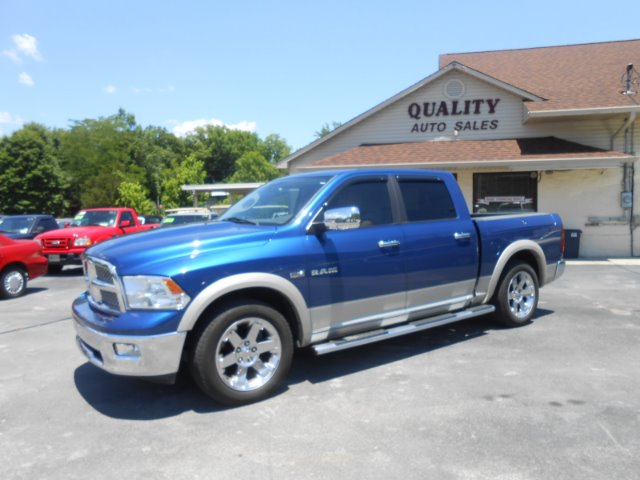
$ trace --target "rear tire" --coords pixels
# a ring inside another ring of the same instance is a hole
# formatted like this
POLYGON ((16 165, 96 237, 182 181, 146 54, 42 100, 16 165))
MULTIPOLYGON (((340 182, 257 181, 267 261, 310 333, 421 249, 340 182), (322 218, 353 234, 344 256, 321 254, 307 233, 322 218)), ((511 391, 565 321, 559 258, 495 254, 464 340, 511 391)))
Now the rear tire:
POLYGON ((499 322, 508 327, 517 327, 530 323, 536 311, 539 295, 539 284, 537 274, 529 264, 521 261, 516 261, 507 264, 501 278, 492 302, 496 308, 495 317, 499 322))
POLYGON ((235 303, 227 306, 224 310, 208 320, 196 334, 190 362, 192 376, 197 384, 204 393, 220 404, 235 406, 247 404, 267 398, 278 388, 286 376, 291 365, 293 352, 293 340, 290 327, 283 315, 266 304, 256 302, 247 304, 235 303))
POLYGON ((27 276, 24 270, 20 267, 10 266, 3 271, 0 275, 0 298, 10 299, 11 298, 17 298, 25 293, 27 286, 27 276))

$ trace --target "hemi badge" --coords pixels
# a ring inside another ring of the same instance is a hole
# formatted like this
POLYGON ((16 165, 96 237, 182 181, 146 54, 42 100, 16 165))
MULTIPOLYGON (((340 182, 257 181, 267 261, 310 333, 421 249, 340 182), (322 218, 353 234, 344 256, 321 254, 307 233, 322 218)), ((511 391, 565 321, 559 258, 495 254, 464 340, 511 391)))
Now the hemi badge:
POLYGON ((290 279, 297 279, 305 277, 305 271, 303 270, 299 270, 299 271, 289 273, 290 279))

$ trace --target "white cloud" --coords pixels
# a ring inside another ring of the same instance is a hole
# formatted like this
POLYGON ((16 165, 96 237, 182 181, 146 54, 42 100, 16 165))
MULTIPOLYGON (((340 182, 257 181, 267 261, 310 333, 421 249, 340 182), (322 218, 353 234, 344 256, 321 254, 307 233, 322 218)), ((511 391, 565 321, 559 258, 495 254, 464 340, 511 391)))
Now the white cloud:
POLYGON ((108 94, 112 94, 116 93, 118 87, 112 84, 108 84, 104 89, 104 92, 108 94))
POLYGON ((256 122, 250 121, 243 121, 236 124, 226 124, 218 119, 213 118, 211 119, 201 119, 186 121, 175 125, 173 129, 173 133, 181 137, 194 132, 196 128, 208 125, 217 126, 224 126, 232 130, 238 130, 242 131, 255 132, 257 127, 256 122))
POLYGON ((2 55, 8 57, 13 63, 17 64, 21 64, 22 60, 19 55, 17 51, 13 49, 9 50, 4 50, 2 51, 2 55))
POLYGON ((23 57, 29 57, 37 61, 41 61, 44 59, 38 49, 37 39, 31 35, 27 34, 19 34, 11 36, 14 46, 14 48, 2 50, 2 55, 8 57, 14 64, 23 64, 23 57))
POLYGON ((31 87, 35 86, 35 83, 31 76, 25 72, 21 72, 19 76, 19 83, 23 84, 23 85, 31 87))
POLYGON ((37 39, 33 36, 28 34, 19 34, 11 36, 17 51, 21 54, 32 58, 38 61, 42 61, 42 57, 38 49, 37 43, 37 39))
POLYGON ((21 125, 25 122, 24 121, 21 117, 13 115, 9 112, 5 111, 0 111, 0 124, 15 125, 21 125))

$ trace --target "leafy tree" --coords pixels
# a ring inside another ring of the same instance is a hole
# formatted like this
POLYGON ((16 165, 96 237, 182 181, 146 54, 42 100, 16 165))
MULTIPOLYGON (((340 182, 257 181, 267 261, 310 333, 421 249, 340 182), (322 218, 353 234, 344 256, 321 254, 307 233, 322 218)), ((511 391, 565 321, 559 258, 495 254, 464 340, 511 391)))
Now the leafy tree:
POLYGON ((266 182, 279 177, 281 174, 279 170, 265 159, 263 155, 256 151, 245 153, 236 163, 236 172, 227 180, 230 182, 266 182))
POLYGON ((143 155, 144 145, 142 141, 142 130, 136 125, 134 116, 120 109, 116 115, 95 120, 89 119, 73 122, 71 129, 61 135, 60 151, 63 169, 68 173, 71 184, 71 205, 76 209, 83 207, 113 205, 118 196, 117 188, 122 178, 139 182, 144 185, 148 183, 145 169, 143 165, 143 155), (115 178, 108 178, 111 174, 115 178))
POLYGON ((0 210, 4 213, 50 213, 56 215, 63 213, 66 209, 65 194, 67 190, 67 184, 58 161, 56 147, 57 141, 52 133, 43 126, 32 122, 8 137, 3 137, 0 143, 0 210))
POLYGON ((211 182, 219 181, 232 175, 235 170, 235 162, 245 153, 258 150, 259 138, 256 133, 228 129, 227 127, 207 125, 196 129, 195 133, 187 136, 185 142, 187 150, 195 155, 197 159, 204 163, 206 171, 206 181, 211 182))
POLYGON ((154 204, 149 198, 149 194, 146 188, 137 182, 122 181, 118 188, 118 198, 116 204, 122 206, 133 208, 141 215, 149 215, 157 212, 156 206, 154 204))
POLYGON ((342 122, 335 122, 335 121, 330 125, 327 123, 324 124, 320 130, 315 132, 315 137, 319 139, 322 138, 341 126, 342 126, 342 122))
POLYGON ((275 164, 286 157, 291 153, 291 148, 282 137, 276 134, 269 134, 264 140, 260 142, 259 151, 268 162, 275 164))
MULTIPOLYGON (((197 159, 195 155, 190 155, 183 161, 177 161, 170 168, 165 170, 163 177, 162 186, 163 193, 162 198, 162 203, 165 208, 173 208, 191 204, 192 200, 189 192, 182 191, 181 186, 191 184, 202 184, 205 180, 206 174, 203 161, 197 159)), ((207 200, 204 196, 200 200, 207 200)))

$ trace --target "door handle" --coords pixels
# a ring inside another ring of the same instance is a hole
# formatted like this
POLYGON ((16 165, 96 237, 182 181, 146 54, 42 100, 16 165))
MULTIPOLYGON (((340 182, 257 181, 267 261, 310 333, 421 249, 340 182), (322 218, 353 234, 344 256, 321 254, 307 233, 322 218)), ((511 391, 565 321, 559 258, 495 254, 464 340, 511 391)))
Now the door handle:
POLYGON ((471 234, 468 232, 455 232, 454 235, 454 239, 457 240, 466 240, 471 238, 471 234))
POLYGON ((378 243, 378 247, 382 249, 399 247, 400 246, 400 242, 396 240, 387 240, 389 241, 380 240, 378 243))

